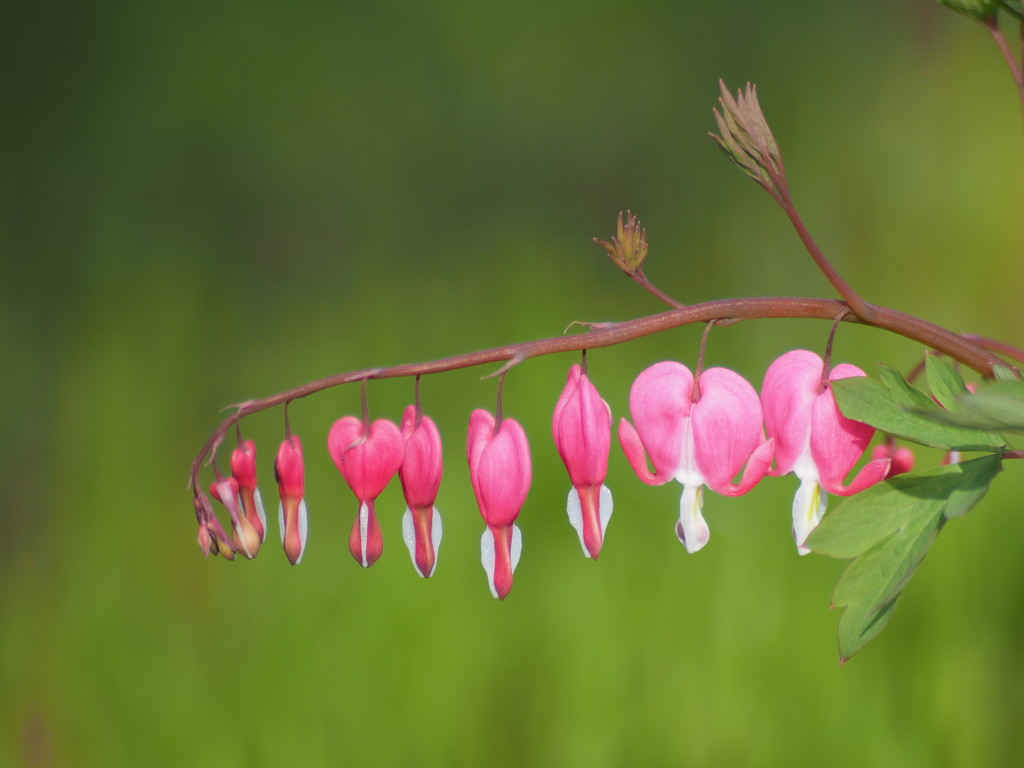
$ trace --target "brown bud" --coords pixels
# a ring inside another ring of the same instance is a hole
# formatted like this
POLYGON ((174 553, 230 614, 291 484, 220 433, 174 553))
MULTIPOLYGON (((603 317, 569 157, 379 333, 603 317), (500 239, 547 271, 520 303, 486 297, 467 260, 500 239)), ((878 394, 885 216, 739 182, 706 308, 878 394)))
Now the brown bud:
POLYGON ((609 242, 594 238, 595 242, 605 248, 609 256, 618 267, 628 274, 636 274, 640 271, 648 252, 648 245, 646 239, 646 231, 641 225, 634 214, 627 210, 625 223, 621 210, 618 215, 617 226, 617 235, 609 242))

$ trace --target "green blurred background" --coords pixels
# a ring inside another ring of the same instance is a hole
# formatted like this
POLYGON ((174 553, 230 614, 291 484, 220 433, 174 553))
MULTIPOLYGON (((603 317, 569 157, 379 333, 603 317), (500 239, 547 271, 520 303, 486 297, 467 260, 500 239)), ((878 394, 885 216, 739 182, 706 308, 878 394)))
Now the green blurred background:
MULTIPOLYGON (((707 138, 720 77, 735 88, 752 79, 782 147, 795 196, 814 234, 850 282, 870 298, 955 328, 1021 342, 1024 158, 1019 105, 1001 59, 982 28, 926 0, 845 2, 454 2, 30 4, 5 14, 0 192, 0 351, 4 360, 0 585, 0 766, 316 766, 1007 765, 1024 763, 1024 584, 1021 468, 1010 466, 975 513, 948 526, 881 637, 840 669, 828 597, 845 563, 795 554, 788 527, 794 478, 767 481, 741 499, 705 497, 712 538, 704 552, 688 557, 673 535, 679 486, 643 487, 615 447, 608 480, 617 504, 600 562, 585 561, 563 510, 568 481, 550 440, 550 414, 574 355, 527 362, 507 377, 504 407, 530 435, 536 479, 520 519, 525 545, 513 592, 503 604, 491 599, 479 561, 480 518, 470 492, 462 442, 471 408, 492 406, 495 386, 474 369, 424 379, 422 399, 446 438, 446 476, 438 499, 446 530, 434 579, 416 577, 400 538, 401 492, 391 486, 379 501, 387 546, 379 564, 363 572, 345 547, 356 504, 323 449, 332 420, 360 407, 356 386, 295 402, 290 420, 306 446, 310 538, 302 565, 289 567, 272 526, 265 551, 253 562, 201 558, 186 480, 191 459, 221 417, 220 407, 344 370, 422 360, 561 333, 571 320, 620 320, 661 310, 654 299, 622 277, 589 238, 610 235, 619 209, 639 211, 652 245, 647 275, 684 302, 743 295, 832 295, 770 199, 734 169, 707 138)), ((707 362, 736 368, 758 385, 768 362, 788 348, 824 346, 827 323, 762 320, 713 332, 707 362)), ((686 328, 590 355, 590 373, 617 416, 625 414, 631 378, 660 358, 694 363, 700 328, 686 328)), ((870 370, 879 360, 907 370, 920 358, 917 346, 869 329, 843 327, 835 355, 870 370)), ((247 419, 244 434, 258 443, 262 493, 276 507, 271 461, 283 431, 279 409, 247 419)), ((369 387, 371 413, 398 420, 413 385, 400 379, 369 387)))

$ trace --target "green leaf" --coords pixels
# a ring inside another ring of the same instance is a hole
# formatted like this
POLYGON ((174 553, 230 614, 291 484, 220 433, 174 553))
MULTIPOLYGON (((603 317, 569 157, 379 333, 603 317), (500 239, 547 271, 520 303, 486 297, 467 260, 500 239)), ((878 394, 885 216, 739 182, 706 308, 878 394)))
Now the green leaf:
POLYGON ((845 662, 884 628, 893 613, 896 600, 947 520, 964 515, 983 497, 1001 466, 999 455, 989 455, 958 464, 898 476, 847 499, 825 518, 806 543, 815 553, 854 560, 841 577, 833 596, 833 606, 846 608, 839 625, 838 638, 841 661, 845 662))
POLYGON ((955 408, 950 411, 927 412, 917 411, 918 415, 929 420, 963 429, 984 430, 992 433, 1009 432, 1020 433, 1024 432, 1024 381, 1015 379, 1011 381, 1001 381, 986 383, 975 393, 966 393, 957 400, 955 408))
POLYGON ((951 412, 958 410, 958 401, 967 391, 962 378, 947 361, 929 353, 926 357, 926 374, 929 388, 933 396, 943 408, 951 412))
POLYGON ((977 423, 986 423, 990 428, 1005 431, 1024 431, 1024 382, 1018 379, 1011 381, 1000 381, 987 384, 976 393, 962 397, 959 402, 963 414, 975 417, 977 423))
POLYGON ((996 381, 1020 381, 1020 375, 1011 367, 1003 365, 993 365, 993 371, 994 377, 996 381))
POLYGON ((853 377, 829 382, 840 410, 846 417, 863 422, 883 431, 911 441, 943 449, 991 451, 1002 447, 1005 443, 1000 436, 985 429, 966 427, 950 423, 943 410, 925 393, 908 383, 899 372, 885 366, 879 366, 879 380, 863 377, 853 377))

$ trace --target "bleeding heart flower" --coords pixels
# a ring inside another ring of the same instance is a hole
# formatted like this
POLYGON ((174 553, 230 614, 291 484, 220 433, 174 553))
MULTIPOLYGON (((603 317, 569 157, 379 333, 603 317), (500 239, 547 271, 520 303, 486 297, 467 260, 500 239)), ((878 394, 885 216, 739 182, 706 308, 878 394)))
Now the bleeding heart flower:
POLYGON ((556 405, 552 422, 553 435, 557 450, 568 471, 573 487, 569 492, 567 510, 570 522, 577 531, 584 554, 596 560, 599 556, 608 522, 612 514, 612 495, 604 484, 610 447, 611 410, 579 365, 572 365, 567 382, 556 405))
POLYGON ((844 496, 852 495, 884 479, 890 467, 890 460, 886 458, 871 460, 847 486, 842 481, 863 454, 875 431, 873 427, 844 417, 839 410, 828 382, 867 374, 855 366, 841 363, 830 370, 827 379, 823 378, 824 362, 816 353, 805 350, 795 350, 783 354, 770 365, 765 375, 761 396, 767 434, 776 441, 776 469, 770 474, 781 475, 792 472, 801 480, 793 505, 793 535, 801 556, 811 551, 803 544, 825 514, 828 493, 844 496))
POLYGON ((292 565, 297 565, 303 556, 307 535, 307 509, 304 500, 304 466, 300 439, 295 435, 289 435, 282 443, 274 463, 275 477, 279 487, 280 501, 278 517, 282 543, 287 557, 292 565))
POLYGON ((239 483, 232 477, 227 478, 220 477, 210 485, 211 496, 225 506, 228 511, 232 523, 233 533, 233 538, 236 549, 249 559, 253 559, 257 554, 260 544, 259 534, 240 510, 239 501, 239 483))
POLYGON ((890 467, 886 475, 886 479, 912 471, 915 461, 914 452, 908 447, 891 445, 886 442, 873 447, 871 454, 871 459, 891 459, 890 467))
POLYGON ((520 424, 513 419, 505 418, 498 424, 491 413, 477 408, 471 415, 467 439, 467 454, 471 481, 478 506, 487 526, 481 541, 481 558, 493 596, 503 600, 512 588, 513 574, 521 555, 522 539, 520 530, 514 524, 528 493, 532 477, 530 454, 526 436, 520 424))
POLYGON ((209 498, 196 490, 194 497, 194 505, 198 526, 197 542, 205 557, 219 554, 227 560, 234 560, 236 549, 234 542, 228 537, 221 524, 214 514, 209 498))
POLYGON ((403 438, 397 426, 391 421, 378 419, 367 427, 362 420, 353 416, 346 416, 334 423, 328 435, 328 450, 337 468, 360 503, 359 511, 353 525, 349 540, 350 553, 364 567, 370 567, 380 557, 383 547, 382 533, 374 509, 374 502, 401 466, 405 450, 403 438))
POLYGON ((231 461, 231 469, 233 478, 237 481, 239 490, 239 497, 246 520, 259 537, 253 552, 253 557, 265 540, 266 534, 266 518, 259 489, 257 488, 256 473, 256 451, 254 443, 249 439, 240 443, 238 447, 232 452, 231 461))
POLYGON ((440 435, 433 420, 422 414, 416 406, 410 405, 403 411, 402 432, 405 442, 404 457, 399 473, 407 508, 403 517, 403 537, 417 572, 424 578, 431 576, 436 566, 436 558, 442 535, 441 517, 434 505, 442 476, 442 447, 440 435))
POLYGON ((693 376, 687 367, 677 362, 665 361, 653 365, 641 373, 633 383, 630 394, 630 411, 636 427, 622 418, 618 431, 620 444, 638 477, 649 485, 661 485, 674 478, 683 485, 677 535, 691 553, 700 550, 708 541, 710 531, 701 513, 704 485, 723 495, 734 496, 745 494, 760 481, 770 466, 773 450, 773 440, 763 441, 761 404, 753 387, 739 374, 724 368, 709 368, 699 378, 699 397, 693 376), (745 464, 746 468, 739 483, 735 485, 731 480, 745 464), (656 468, 653 474, 648 468, 645 450, 656 468))

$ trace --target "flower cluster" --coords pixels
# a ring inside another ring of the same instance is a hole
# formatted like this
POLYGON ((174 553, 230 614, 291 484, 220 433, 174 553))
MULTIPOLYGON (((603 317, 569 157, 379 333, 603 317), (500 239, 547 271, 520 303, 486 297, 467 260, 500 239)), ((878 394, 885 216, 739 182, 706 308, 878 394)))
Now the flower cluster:
MULTIPOLYGON (((629 393, 630 419, 620 419, 616 434, 628 462, 641 481, 652 486, 679 481, 682 491, 676 534, 689 553, 705 547, 711 532, 703 516, 704 487, 724 496, 746 494, 765 477, 794 473, 800 482, 793 504, 793 534, 799 553, 807 554, 806 539, 824 514, 828 494, 851 495, 907 467, 907 458, 891 445, 882 446, 847 485, 845 479, 874 436, 873 427, 843 417, 836 405, 829 382, 865 373, 846 363, 829 368, 819 355, 802 349, 783 354, 768 367, 760 392, 736 372, 721 367, 693 372, 680 362, 666 361, 651 365, 636 378, 629 393)), ((328 453, 359 504, 349 538, 350 553, 363 568, 373 565, 383 553, 383 536, 375 501, 396 474, 407 505, 401 528, 415 571, 425 579, 435 572, 442 534, 441 517, 435 505, 442 477, 442 443, 436 424, 415 405, 406 407, 401 424, 346 415, 333 424, 327 437, 328 453)), ((492 595, 502 600, 508 595, 522 550, 522 533, 516 522, 528 494, 532 477, 530 449, 521 424, 501 414, 478 409, 471 414, 465 448, 473 492, 486 527, 481 540, 481 560, 492 595)), ((598 559, 612 512, 612 494, 605 485, 611 443, 612 413, 581 365, 573 365, 552 416, 552 436, 571 483, 566 510, 585 556, 598 559)), ((213 515, 204 497, 196 496, 200 548, 206 553, 255 557, 266 535, 266 520, 256 483, 255 446, 246 440, 231 455, 231 478, 217 477, 210 494, 227 508, 233 529, 230 540, 213 515)), ((279 520, 284 551, 293 566, 303 558, 307 531, 302 450, 298 436, 287 434, 273 465, 281 497, 279 520)))

